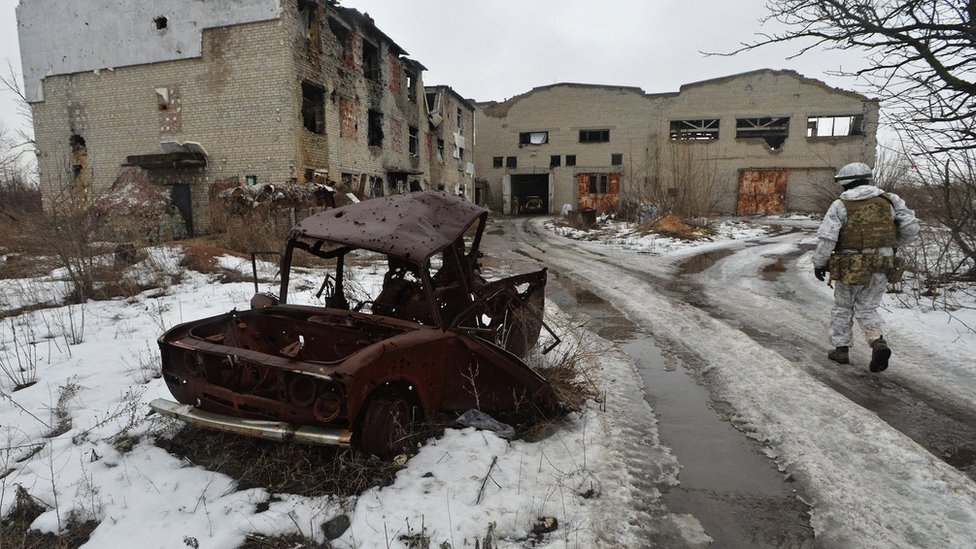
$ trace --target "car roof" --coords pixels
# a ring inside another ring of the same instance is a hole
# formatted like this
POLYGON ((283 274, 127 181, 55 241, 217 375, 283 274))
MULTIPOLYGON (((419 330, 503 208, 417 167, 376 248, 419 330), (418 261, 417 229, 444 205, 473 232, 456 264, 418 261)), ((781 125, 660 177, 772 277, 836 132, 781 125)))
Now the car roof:
POLYGON ((488 210, 458 197, 441 191, 421 191, 374 198, 317 213, 304 219, 293 228, 291 238, 307 237, 379 252, 419 263, 443 249, 458 238, 479 218, 487 219, 488 210))

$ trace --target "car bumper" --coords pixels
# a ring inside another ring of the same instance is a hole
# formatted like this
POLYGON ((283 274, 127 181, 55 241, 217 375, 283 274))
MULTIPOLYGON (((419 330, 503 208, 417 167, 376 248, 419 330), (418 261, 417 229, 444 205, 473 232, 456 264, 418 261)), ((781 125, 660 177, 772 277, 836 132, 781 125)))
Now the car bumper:
POLYGON ((352 434, 348 429, 333 429, 296 425, 282 422, 246 419, 205 411, 191 405, 178 403, 160 398, 152 401, 149 407, 162 415, 173 418, 201 428, 233 433, 276 441, 293 441, 316 445, 335 446, 349 446, 352 434))

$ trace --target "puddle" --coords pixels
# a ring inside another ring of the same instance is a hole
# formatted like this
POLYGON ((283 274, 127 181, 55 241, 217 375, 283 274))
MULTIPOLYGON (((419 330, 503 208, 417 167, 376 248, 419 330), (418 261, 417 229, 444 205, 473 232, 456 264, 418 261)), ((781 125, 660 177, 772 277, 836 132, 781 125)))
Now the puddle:
POLYGON ((716 547, 815 546, 814 535, 808 519, 809 511, 758 445, 739 432, 712 407, 709 392, 678 362, 665 360, 652 337, 592 291, 577 285, 574 281, 553 273, 556 283, 549 287, 549 298, 564 308, 589 317, 588 328, 618 345, 636 364, 645 386, 644 398, 655 410, 661 442, 671 448, 682 467, 679 486, 663 489, 663 498, 671 512, 692 514, 700 522, 716 547))
POLYGON ((686 260, 680 264, 680 274, 685 275, 691 275, 701 273, 709 268, 720 260, 734 253, 733 250, 725 249, 721 249, 696 255, 686 260))

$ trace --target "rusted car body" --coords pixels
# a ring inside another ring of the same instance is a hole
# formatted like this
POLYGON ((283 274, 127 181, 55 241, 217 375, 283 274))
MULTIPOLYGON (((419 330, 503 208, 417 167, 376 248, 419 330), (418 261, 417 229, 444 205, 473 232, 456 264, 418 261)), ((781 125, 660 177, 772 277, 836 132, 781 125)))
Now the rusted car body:
POLYGON ((355 446, 380 456, 398 451, 414 423, 443 412, 461 412, 474 407, 489 413, 513 411, 521 407, 556 408, 552 386, 522 360, 541 335, 546 271, 542 270, 487 283, 480 274, 479 251, 488 211, 443 192, 421 192, 377 198, 321 212, 298 223, 289 236, 281 262, 281 284, 278 296, 257 293, 250 308, 176 326, 160 336, 163 377, 178 404, 161 398, 151 404, 158 412, 204 427, 275 439, 355 446), (325 306, 288 304, 293 266, 299 254, 310 255, 335 267, 318 288, 325 306), (351 295, 348 265, 360 263, 365 252, 378 254, 386 271, 377 295, 351 295))

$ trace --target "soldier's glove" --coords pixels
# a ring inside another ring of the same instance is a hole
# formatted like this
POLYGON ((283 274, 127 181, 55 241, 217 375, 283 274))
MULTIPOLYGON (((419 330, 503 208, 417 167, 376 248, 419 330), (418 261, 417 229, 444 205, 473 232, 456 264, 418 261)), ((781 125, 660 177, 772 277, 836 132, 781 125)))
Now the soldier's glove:
POLYGON ((825 281, 825 276, 828 271, 827 267, 814 267, 814 274, 818 281, 825 281))

